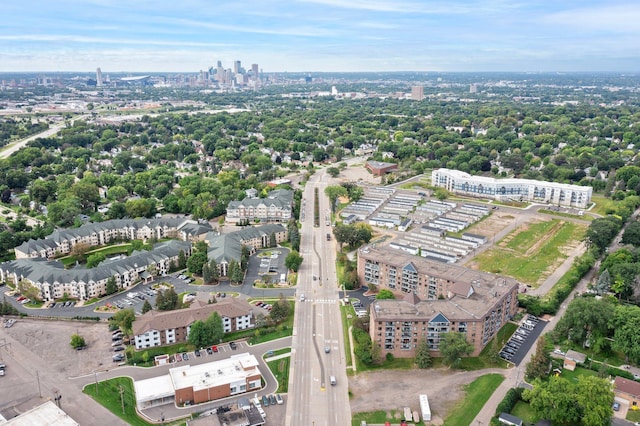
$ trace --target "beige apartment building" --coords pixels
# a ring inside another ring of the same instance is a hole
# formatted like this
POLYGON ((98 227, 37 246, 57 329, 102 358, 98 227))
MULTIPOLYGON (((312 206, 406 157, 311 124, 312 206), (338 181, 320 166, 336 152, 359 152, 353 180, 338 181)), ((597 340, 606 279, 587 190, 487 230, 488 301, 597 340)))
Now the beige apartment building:
POLYGON ((401 252, 376 248, 364 248, 358 252, 358 276, 362 284, 374 284, 379 289, 388 289, 396 294, 396 300, 378 300, 372 303, 370 310, 370 335, 373 342, 381 348, 382 357, 391 352, 397 358, 415 357, 415 348, 422 339, 426 339, 429 347, 437 357, 442 334, 450 332, 465 333, 467 340, 475 348, 472 355, 476 356, 517 311, 517 296, 519 283, 511 278, 473 270, 455 265, 436 262, 401 252))

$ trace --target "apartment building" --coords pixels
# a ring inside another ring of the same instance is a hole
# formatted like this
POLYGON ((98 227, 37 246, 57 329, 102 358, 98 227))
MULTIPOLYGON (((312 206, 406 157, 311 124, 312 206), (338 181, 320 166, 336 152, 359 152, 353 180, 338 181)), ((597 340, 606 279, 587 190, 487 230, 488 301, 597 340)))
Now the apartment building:
POLYGON ((213 230, 210 224, 198 222, 181 218, 157 218, 153 219, 118 219, 95 223, 88 223, 78 228, 55 231, 44 239, 27 241, 14 249, 16 259, 33 258, 44 258, 49 259, 59 255, 69 254, 75 245, 82 243, 91 247, 105 245, 118 240, 126 241, 135 239, 142 240, 173 238, 185 241, 195 241, 203 239, 205 235, 213 230))
POLYGON ((191 253, 191 242, 173 240, 154 244, 153 250, 136 252, 127 257, 103 261, 96 268, 78 268, 66 269, 61 262, 39 257, 20 258, 0 264, 0 281, 5 282, 10 278, 14 284, 22 280, 37 288, 43 301, 50 301, 61 298, 66 294, 70 297, 79 300, 86 300, 106 294, 106 286, 109 279, 113 277, 119 289, 124 289, 140 281, 147 281, 152 280, 154 275, 165 276, 169 271, 171 263, 177 264, 179 255, 181 251, 188 257, 191 253))
POLYGON ((254 198, 248 197, 240 201, 231 201, 228 205, 225 220, 229 223, 237 223, 247 221, 251 222, 274 223, 282 223, 287 222, 292 218, 293 200, 293 191, 284 189, 278 189, 270 192, 266 198, 254 198))
POLYGON ((453 193, 466 196, 507 201, 521 201, 542 203, 559 206, 586 208, 591 202, 592 188, 588 186, 582 186, 526 179, 517 179, 513 178, 499 179, 481 176, 474 176, 461 171, 442 168, 432 171, 432 185, 444 188, 453 193))
POLYGON ((465 333, 467 341, 474 346, 473 356, 477 355, 496 334, 500 329, 517 311, 517 296, 519 283, 511 278, 472 270, 455 265, 436 262, 404 253, 379 249, 365 248, 358 252, 358 276, 361 283, 375 285, 380 289, 389 289, 400 298, 393 300, 376 300, 370 307, 370 335, 372 340, 381 350, 383 357, 388 353, 400 358, 414 357, 417 344, 424 338, 435 356, 439 356, 439 346, 443 333, 452 332, 465 333))
POLYGON ((215 303, 209 304, 198 301, 194 301, 189 308, 170 311, 150 311, 137 318, 132 327, 134 337, 135 347, 138 350, 152 347, 168 345, 178 343, 187 342, 190 328, 196 321, 205 321, 216 311, 222 319, 224 333, 227 333, 254 327, 253 306, 244 300, 236 298, 226 298, 215 303))

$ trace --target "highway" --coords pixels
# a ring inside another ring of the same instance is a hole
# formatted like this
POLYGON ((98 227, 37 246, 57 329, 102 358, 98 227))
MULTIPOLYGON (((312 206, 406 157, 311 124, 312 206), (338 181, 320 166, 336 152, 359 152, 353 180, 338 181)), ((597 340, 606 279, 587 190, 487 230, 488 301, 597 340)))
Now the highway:
POLYGON ((330 210, 328 198, 323 194, 329 178, 324 169, 315 172, 305 187, 301 209, 303 216, 301 234, 301 253, 304 259, 299 271, 296 310, 294 322, 294 333, 292 341, 292 358, 285 425, 332 426, 350 424, 351 418, 348 391, 343 330, 339 306, 340 293, 336 281, 336 255, 334 238, 327 242, 326 234, 333 231, 326 221, 330 210), (314 227, 314 188, 318 188, 320 204, 320 227, 314 227), (329 380, 330 376, 336 376, 336 384, 332 386, 329 380), (325 353, 325 346, 330 347, 330 353, 325 353))

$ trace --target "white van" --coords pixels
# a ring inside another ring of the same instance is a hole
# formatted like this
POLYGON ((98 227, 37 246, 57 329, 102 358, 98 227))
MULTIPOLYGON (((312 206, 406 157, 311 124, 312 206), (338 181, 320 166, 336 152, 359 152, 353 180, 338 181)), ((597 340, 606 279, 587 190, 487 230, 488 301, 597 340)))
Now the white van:
POLYGON ((335 386, 337 383, 335 376, 330 376, 330 384, 333 386, 335 386))

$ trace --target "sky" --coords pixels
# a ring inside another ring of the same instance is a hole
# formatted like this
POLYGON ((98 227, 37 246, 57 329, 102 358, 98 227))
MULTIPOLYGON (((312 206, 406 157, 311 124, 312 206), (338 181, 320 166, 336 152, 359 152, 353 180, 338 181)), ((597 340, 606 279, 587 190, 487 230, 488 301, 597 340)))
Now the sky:
POLYGON ((640 72, 640 1, 634 0, 271 0, 0 0, 0 72, 93 71, 99 66, 103 72, 196 72, 207 69, 220 60, 225 68, 232 68, 232 61, 240 60, 246 69, 256 62, 264 72, 359 72, 414 71, 441 72, 640 72))

